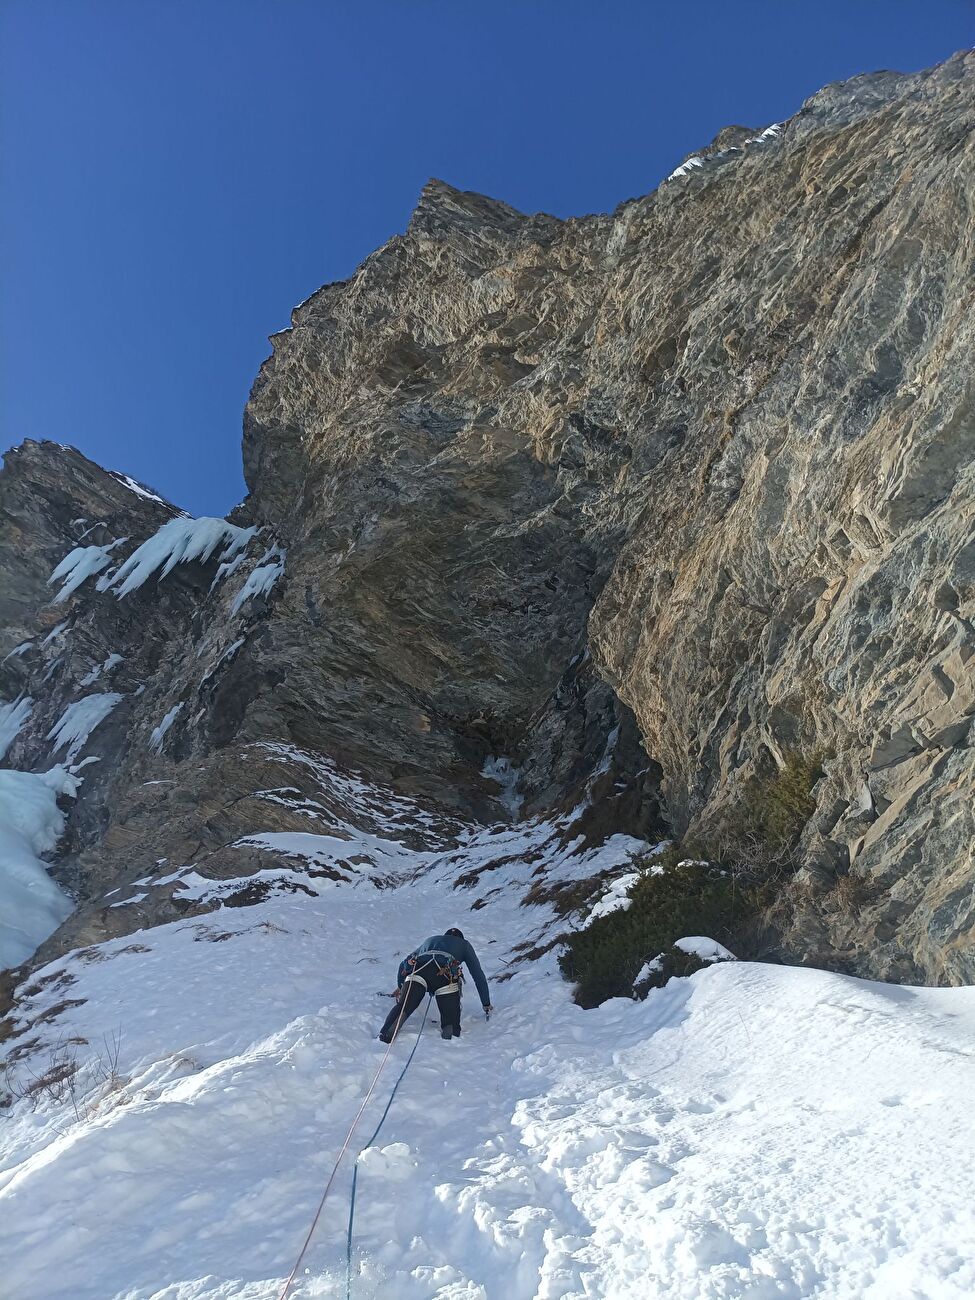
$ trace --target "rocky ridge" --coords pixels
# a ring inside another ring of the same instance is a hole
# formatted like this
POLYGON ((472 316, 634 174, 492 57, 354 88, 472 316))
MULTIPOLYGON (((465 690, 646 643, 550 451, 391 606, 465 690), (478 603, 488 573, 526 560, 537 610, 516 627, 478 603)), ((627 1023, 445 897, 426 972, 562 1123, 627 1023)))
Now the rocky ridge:
POLYGON ((563 221, 430 182, 405 233, 299 306, 256 380, 243 422, 248 497, 230 521, 250 534, 238 555, 183 562, 124 596, 99 588, 117 555, 57 604, 48 577, 74 546, 113 547, 124 558, 179 512, 66 448, 29 442, 7 456, 0 484, 1 697, 34 701, 5 764, 40 771, 54 762, 49 736, 67 706, 107 683, 122 698, 79 753, 92 757, 53 873, 77 895, 80 907, 40 955, 164 920, 185 909, 174 866, 237 879, 268 864, 268 851, 244 842, 256 829, 302 832, 321 784, 296 753, 317 754, 440 811, 491 821, 586 803, 585 834, 673 835, 706 843, 733 819, 753 788, 799 758, 816 768, 797 851, 801 869, 784 894, 773 944, 779 955, 879 976, 940 983, 975 979, 974 879, 975 413, 972 384, 973 151, 975 56, 965 53, 926 73, 868 75, 821 91, 776 130, 737 128, 652 193, 607 214, 563 221), (517 770, 516 803, 497 776, 499 758, 517 770), (268 586, 253 575, 280 564, 268 586))

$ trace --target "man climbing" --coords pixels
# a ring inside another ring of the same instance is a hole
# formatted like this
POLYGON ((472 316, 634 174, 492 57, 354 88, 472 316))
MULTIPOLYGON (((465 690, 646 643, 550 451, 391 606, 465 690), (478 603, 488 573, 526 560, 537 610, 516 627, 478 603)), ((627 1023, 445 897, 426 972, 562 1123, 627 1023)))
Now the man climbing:
POLYGON ((466 964, 474 981, 487 1019, 492 1011, 487 982, 473 947, 465 938, 461 930, 455 927, 447 930, 445 934, 432 936, 399 964, 397 1002, 391 1010, 379 1034, 381 1042, 390 1043, 398 1029, 421 1003, 426 994, 436 995, 442 1035, 447 1040, 460 1035, 460 992, 461 966, 466 964))

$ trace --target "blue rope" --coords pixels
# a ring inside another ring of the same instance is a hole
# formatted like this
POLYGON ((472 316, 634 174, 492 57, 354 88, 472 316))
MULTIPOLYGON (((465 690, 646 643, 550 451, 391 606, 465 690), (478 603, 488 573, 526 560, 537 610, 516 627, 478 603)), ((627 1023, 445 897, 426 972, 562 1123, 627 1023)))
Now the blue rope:
POLYGON ((378 1135, 387 1117, 398 1089, 404 1078, 417 1050, 423 1030, 433 999, 432 994, 428 999, 416 1041, 392 1090, 382 1115, 373 1133, 358 1153, 354 1161, 347 1236, 347 1277, 346 1300, 351 1300, 353 1233, 357 1186, 358 1163, 361 1156, 373 1143, 378 1135))

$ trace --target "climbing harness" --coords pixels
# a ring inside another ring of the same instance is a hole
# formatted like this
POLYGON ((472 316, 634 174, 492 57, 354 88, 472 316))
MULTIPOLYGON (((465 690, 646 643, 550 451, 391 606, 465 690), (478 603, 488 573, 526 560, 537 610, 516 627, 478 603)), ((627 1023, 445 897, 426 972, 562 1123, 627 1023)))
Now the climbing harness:
MULTIPOLYGON (((325 1202, 333 1184, 342 1160, 349 1146, 358 1123, 378 1083, 389 1056, 401 1023, 405 1003, 404 999, 400 1009, 400 1015, 394 1028, 392 1036, 370 1086, 353 1120, 327 1181, 320 1201, 307 1235, 292 1269, 277 1299, 286 1300, 319 1221, 325 1202)), ((399 1085, 398 1081, 393 1091, 393 1096, 399 1085)), ((407 1064, 412 1058, 412 1052, 407 1064)))
POLYGON ((462 962, 451 953, 440 950, 430 950, 418 953, 412 953, 401 962, 398 973, 398 982, 405 983, 411 978, 417 979, 426 986, 426 980, 415 973, 418 964, 422 970, 432 958, 439 978, 447 980, 448 987, 439 989, 440 992, 452 992, 457 990, 453 987, 462 975, 462 962))
POLYGON ((431 995, 427 1002, 415 1043, 392 1090, 380 1120, 371 1136, 356 1156, 353 1169, 347 1236, 346 1263, 346 1300, 351 1300, 353 1235, 359 1161, 364 1152, 372 1146, 385 1122, 398 1089, 404 1078, 417 1050, 426 1020, 433 1000, 431 995))

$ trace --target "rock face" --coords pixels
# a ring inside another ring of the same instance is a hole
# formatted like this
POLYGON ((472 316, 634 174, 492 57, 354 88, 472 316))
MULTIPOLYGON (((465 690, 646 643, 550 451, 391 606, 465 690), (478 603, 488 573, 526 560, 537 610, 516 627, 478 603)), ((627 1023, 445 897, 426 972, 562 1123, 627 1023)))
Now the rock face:
POLYGON ((189 561, 121 598, 89 579, 55 606, 47 577, 94 521, 96 543, 127 555, 176 513, 63 448, 29 443, 9 456, 0 484, 3 650, 32 645, 5 662, 0 692, 36 703, 6 762, 38 771, 51 762, 48 734, 94 668, 118 654, 110 688, 125 697, 83 751, 94 756, 55 872, 82 900, 55 947, 170 917, 180 901, 166 885, 147 884, 145 900, 113 910, 107 892, 191 862, 235 876, 260 867, 260 852, 239 842, 256 827, 304 828, 300 751, 322 754, 412 797, 486 820, 510 815, 493 759, 517 768, 521 816, 570 803, 588 789, 591 834, 671 832, 706 842, 753 788, 799 756, 818 767, 799 847, 802 866, 774 940, 781 955, 883 976, 949 983, 974 979, 975 707, 975 420, 971 268, 975 259, 975 55, 962 55, 925 74, 876 74, 824 89, 775 130, 730 129, 653 193, 605 215, 560 222, 431 181, 409 225, 344 282, 325 286, 297 308, 256 380, 243 422, 248 495, 232 523, 254 530, 238 557, 189 561))

